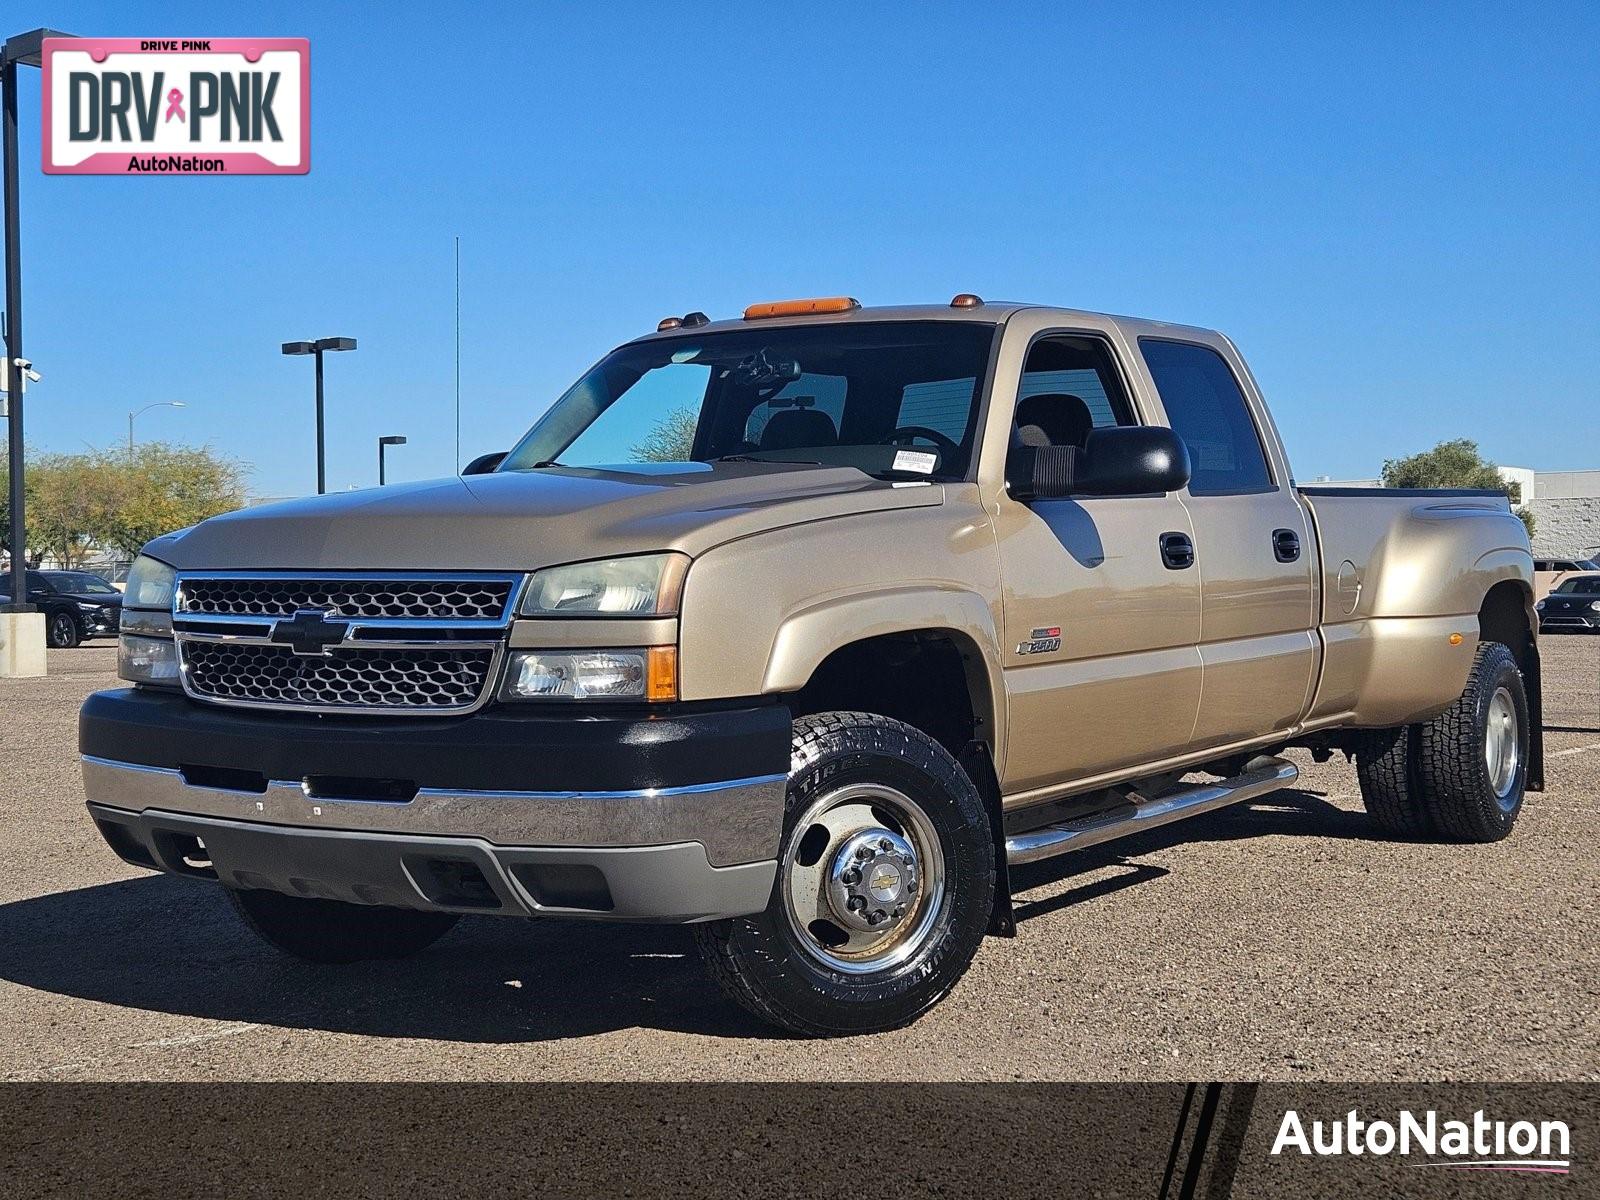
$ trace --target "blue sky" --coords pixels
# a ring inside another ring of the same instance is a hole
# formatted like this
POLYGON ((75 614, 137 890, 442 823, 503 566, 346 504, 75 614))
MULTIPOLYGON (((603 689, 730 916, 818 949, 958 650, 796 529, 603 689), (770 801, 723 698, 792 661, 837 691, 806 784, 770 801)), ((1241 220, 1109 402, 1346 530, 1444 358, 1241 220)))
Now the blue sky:
POLYGON ((281 496, 314 487, 309 361, 279 355, 282 340, 347 334, 361 349, 328 359, 330 489, 374 482, 377 435, 410 436, 390 457, 391 479, 447 474, 454 466, 452 237, 463 239, 463 455, 506 447, 595 357, 674 312, 732 315, 752 300, 844 292, 867 303, 941 301, 959 290, 1212 325, 1236 338, 1271 401, 1300 477, 1375 475, 1382 459, 1469 435, 1498 461, 1547 469, 1600 468, 1600 6, 1320 6, 1006 5, 490 5, 388 4, 106 4, 13 0, 7 34, 46 24, 87 36, 309 36, 312 45, 313 170, 304 178, 47 178, 39 172, 38 72, 27 73, 22 96, 26 350, 46 378, 30 391, 29 444, 63 452, 125 439, 127 411, 161 399, 187 403, 141 416, 138 436, 210 443, 253 464, 253 492, 281 496))

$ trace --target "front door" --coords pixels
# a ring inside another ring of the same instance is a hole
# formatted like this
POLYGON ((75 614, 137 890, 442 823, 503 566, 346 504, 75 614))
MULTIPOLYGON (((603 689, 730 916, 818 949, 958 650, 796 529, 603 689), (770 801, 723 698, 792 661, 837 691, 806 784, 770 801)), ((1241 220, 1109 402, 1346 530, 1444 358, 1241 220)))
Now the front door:
MULTIPOLYGON (((1195 536, 1186 511, 1177 494, 1021 501, 1003 498, 996 516, 1003 585, 1002 653, 1010 722, 1001 784, 1008 797, 1147 763, 1184 749, 1190 742, 1200 696, 1200 581, 1194 566, 1182 566, 1181 539, 1195 536)), ((1082 444, 1090 428, 1138 422, 1109 343, 1096 336, 1052 333, 1032 342, 1019 386, 1013 437, 1031 444, 1082 444)))

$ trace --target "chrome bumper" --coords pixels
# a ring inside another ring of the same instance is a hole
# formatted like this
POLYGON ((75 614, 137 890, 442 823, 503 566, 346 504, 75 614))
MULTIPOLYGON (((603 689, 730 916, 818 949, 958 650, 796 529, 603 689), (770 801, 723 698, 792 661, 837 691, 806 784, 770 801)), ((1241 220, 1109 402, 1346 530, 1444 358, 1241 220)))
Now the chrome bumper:
POLYGON ((273 781, 258 793, 190 783, 181 771, 84 756, 83 777, 89 808, 107 841, 125 860, 154 869, 219 879, 228 885, 350 901, 448 910, 672 922, 710 920, 765 909, 773 880, 787 779, 778 775, 688 786, 621 792, 492 792, 423 788, 409 801, 385 801, 312 795, 300 782, 273 781))

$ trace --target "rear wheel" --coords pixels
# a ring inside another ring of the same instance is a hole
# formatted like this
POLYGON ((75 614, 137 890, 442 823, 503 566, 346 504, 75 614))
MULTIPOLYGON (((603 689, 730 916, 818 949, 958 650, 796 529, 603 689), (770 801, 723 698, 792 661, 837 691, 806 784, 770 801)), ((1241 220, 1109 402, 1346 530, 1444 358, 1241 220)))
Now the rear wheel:
POLYGON ((1372 731, 1356 754, 1357 773, 1365 807, 1374 820, 1388 832, 1400 837, 1415 838, 1427 837, 1435 832, 1432 821, 1413 784, 1413 751, 1416 741, 1415 726, 1403 726, 1372 731))
POLYGON ((888 718, 859 713, 828 713, 796 720, 783 843, 774 895, 763 914, 697 927, 697 940, 709 970, 730 997, 759 1018, 800 1034, 827 1036, 876 1032, 907 1024, 943 998, 960 979, 986 932, 995 889, 995 852, 987 811, 968 777, 945 750, 919 730, 888 718))
POLYGON ((1488 842, 1502 839, 1511 831, 1523 803, 1530 734, 1529 711, 1521 672, 1512 651, 1500 642, 1480 645, 1467 686, 1452 707, 1417 729, 1416 767, 1419 796, 1436 828, 1450 838, 1471 842, 1488 842))
POLYGON ((1407 837, 1437 836, 1465 842, 1490 842, 1505 837, 1514 825, 1523 801, 1530 732, 1529 711, 1521 673, 1511 649, 1500 643, 1480 644, 1465 689, 1449 709, 1427 722, 1371 733, 1367 746, 1357 752, 1357 765, 1365 806, 1377 822, 1390 832, 1407 837))
POLYGON ((82 630, 76 618, 69 612, 61 610, 50 615, 47 627, 48 645, 53 648, 74 648, 82 642, 82 630))
POLYGON ((352 904, 333 900, 295 897, 266 890, 226 889, 235 910, 250 929, 274 948, 296 957, 317 963, 349 963, 363 960, 404 958, 419 952, 447 933, 459 919, 455 914, 352 904))

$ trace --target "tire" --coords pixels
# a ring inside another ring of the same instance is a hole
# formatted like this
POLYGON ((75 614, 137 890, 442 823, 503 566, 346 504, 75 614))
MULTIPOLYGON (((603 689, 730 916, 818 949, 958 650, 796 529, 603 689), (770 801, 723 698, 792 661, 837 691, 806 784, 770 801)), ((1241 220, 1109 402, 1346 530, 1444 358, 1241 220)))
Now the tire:
POLYGON ((1417 796, 1439 833, 1453 840, 1476 843, 1494 842, 1510 834, 1522 806, 1529 753, 1529 711, 1522 675, 1511 649, 1500 643, 1481 643, 1463 693, 1448 710, 1416 729, 1415 778, 1417 796))
POLYGON ((1372 731, 1356 754, 1357 772, 1365 808, 1371 817, 1388 833, 1403 838, 1427 838, 1437 833, 1432 820, 1413 783, 1413 751, 1417 738, 1415 725, 1372 731))
POLYGON ((351 963, 364 960, 405 958, 422 951, 449 931, 459 919, 455 914, 353 904, 318 898, 301 898, 263 890, 225 889, 234 908, 247 926, 264 941, 284 953, 315 963, 351 963))
POLYGON ((695 927, 697 942, 707 969, 731 999, 762 1020, 803 1036, 840 1036, 884 1031, 908 1024, 941 1000, 958 983, 986 933, 994 900, 996 855, 987 809, 970 779, 946 751, 921 731, 900 722, 867 713, 833 712, 796 719, 778 875, 769 907, 760 914, 695 927))
POLYGON ((47 642, 50 648, 73 648, 79 645, 83 639, 82 628, 74 615, 66 610, 59 610, 49 615, 47 627, 47 642))

